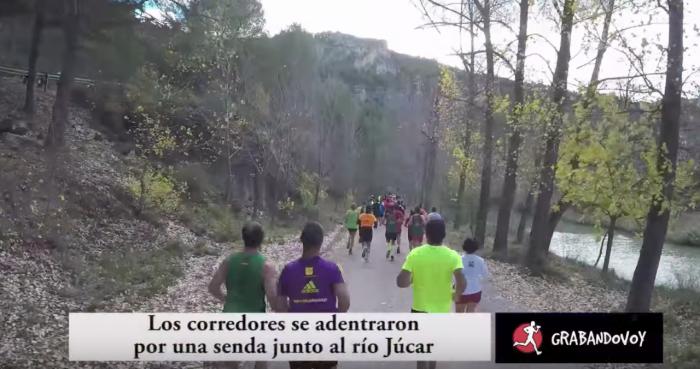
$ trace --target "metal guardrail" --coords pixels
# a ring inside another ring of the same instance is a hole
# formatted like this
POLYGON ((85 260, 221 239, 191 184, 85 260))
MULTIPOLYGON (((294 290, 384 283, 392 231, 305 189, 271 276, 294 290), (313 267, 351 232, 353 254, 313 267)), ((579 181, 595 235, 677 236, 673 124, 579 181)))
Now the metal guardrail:
MULTIPOLYGON (((5 75, 25 77, 28 75, 28 71, 26 70, 9 67, 0 66, 0 74, 5 74, 5 75)), ((91 79, 75 77, 74 80, 75 83, 81 84, 89 86, 94 86, 97 82, 91 79)), ((60 74, 48 74, 48 80, 52 80, 57 81, 60 79, 60 74)), ((37 73, 37 79, 43 78, 47 73, 37 73)))

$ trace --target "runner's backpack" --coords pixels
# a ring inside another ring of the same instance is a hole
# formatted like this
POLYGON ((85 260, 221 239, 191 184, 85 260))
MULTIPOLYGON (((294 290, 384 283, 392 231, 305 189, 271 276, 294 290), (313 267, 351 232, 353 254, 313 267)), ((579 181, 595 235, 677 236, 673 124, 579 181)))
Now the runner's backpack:
POLYGON ((409 227, 409 236, 413 237, 418 236, 422 236, 424 232, 424 221, 422 216, 418 214, 416 214, 411 217, 411 221, 409 227))

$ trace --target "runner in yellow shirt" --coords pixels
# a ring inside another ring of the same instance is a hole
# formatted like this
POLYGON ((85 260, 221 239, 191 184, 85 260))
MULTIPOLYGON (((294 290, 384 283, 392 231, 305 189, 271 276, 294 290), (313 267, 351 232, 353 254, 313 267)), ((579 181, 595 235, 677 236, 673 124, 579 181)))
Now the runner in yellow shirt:
POLYGON ((462 272, 463 266, 461 258, 457 252, 442 244, 446 234, 444 220, 436 219, 428 222, 426 226, 426 233, 427 243, 412 250, 408 255, 397 278, 397 285, 402 288, 412 286, 413 292, 412 312, 443 313, 451 312, 454 301, 461 296, 466 287, 466 281, 462 272), (455 290, 453 290, 453 279, 455 283, 455 290))
MULTIPOLYGON (((462 271, 463 267, 462 260, 458 253, 442 244, 446 235, 445 222, 441 219, 427 221, 425 229, 427 244, 412 249, 407 256, 401 271, 397 277, 397 286, 401 288, 412 286, 413 292, 412 313, 450 313, 453 302, 457 301, 466 287, 466 281, 462 271), (453 291, 453 279, 455 288, 453 291)), ((437 362, 417 362, 417 369, 435 369, 437 362)))

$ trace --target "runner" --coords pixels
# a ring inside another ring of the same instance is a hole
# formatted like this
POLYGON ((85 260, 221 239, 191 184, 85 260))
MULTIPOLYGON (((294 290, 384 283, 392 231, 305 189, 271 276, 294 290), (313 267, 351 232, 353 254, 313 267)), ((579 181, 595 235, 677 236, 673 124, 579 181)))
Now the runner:
POLYGON ((349 210, 346 212, 345 219, 345 224, 348 231, 348 242, 346 248, 351 256, 354 243, 355 235, 357 231, 358 226, 359 212, 355 203, 352 203, 349 210))
POLYGON ((359 241, 362 247, 362 256, 367 263, 369 260, 369 256, 371 243, 373 236, 373 227, 377 221, 376 217, 372 213, 372 209, 369 207, 367 207, 364 212, 364 213, 360 215, 358 220, 359 224, 359 241))
POLYGON ((405 219, 405 216, 404 209, 401 204, 397 204, 395 207, 394 215, 396 220, 398 224, 397 243, 396 241, 397 247, 396 253, 400 255, 401 240, 402 230, 405 219))
POLYGON ((392 261, 394 260, 394 256, 392 252, 397 239, 401 223, 396 217, 398 213, 398 209, 392 209, 386 214, 386 223, 385 234, 387 246, 386 258, 392 261))
MULTIPOLYGON (((208 286, 209 292, 217 299, 224 303, 223 312, 240 313, 244 312, 257 313, 266 311, 265 297, 269 303, 272 310, 276 310, 277 306, 275 278, 276 274, 275 269, 259 251, 264 238, 264 233, 261 225, 252 221, 242 228, 242 237, 244 244, 243 251, 234 253, 225 259, 219 266, 208 286), (226 287, 226 295, 222 292, 221 287, 224 283, 226 287)), ((222 362, 217 365, 222 368, 239 368, 239 362, 222 362)), ((267 368, 267 362, 255 362, 255 369, 267 368)))
POLYGON ((488 269, 484 259, 474 253, 479 249, 479 244, 477 240, 468 237, 464 242, 462 247, 466 254, 462 256, 463 269, 462 272, 467 282, 467 288, 456 303, 456 312, 475 312, 478 305, 481 299, 482 292, 481 281, 488 276, 488 269))
POLYGON ((416 247, 422 244, 425 227, 426 219, 420 214, 420 210, 421 209, 417 208, 412 211, 412 215, 407 219, 405 224, 408 229, 409 247, 411 250, 416 247))
POLYGON ((375 216, 376 220, 374 224, 374 228, 377 228, 380 221, 382 217, 384 210, 381 201, 376 201, 373 206, 373 215, 375 216))
POLYGON ((386 210, 386 209, 383 202, 380 202, 379 205, 379 213, 378 220, 379 218, 378 224, 382 224, 386 210))
MULTIPOLYGON (((339 266, 333 262, 320 257, 320 251, 324 236, 323 228, 317 222, 309 222, 305 226, 300 237, 303 247, 302 257, 287 264, 280 275, 278 287, 280 297, 278 304, 281 312, 302 313, 326 313, 347 312, 350 305, 350 297, 339 266)), ((290 369, 331 369, 337 367, 338 362, 305 362, 290 362, 290 369)))
POLYGON ((432 206, 431 211, 428 215, 427 213, 427 220, 429 221, 434 219, 438 219, 442 220, 443 219, 441 215, 437 212, 437 208, 432 206))
MULTIPOLYGON (((451 311, 453 301, 456 301, 466 288, 466 281, 462 272, 463 267, 461 258, 458 253, 442 244, 446 234, 445 223, 440 220, 428 221, 426 228, 427 243, 410 251, 399 274, 396 279, 397 286, 401 288, 412 286, 413 293, 412 312, 417 313, 447 313, 451 311), (455 282, 455 290, 453 291, 453 278, 455 282)), ((417 369, 436 369, 436 362, 417 362, 417 369)))

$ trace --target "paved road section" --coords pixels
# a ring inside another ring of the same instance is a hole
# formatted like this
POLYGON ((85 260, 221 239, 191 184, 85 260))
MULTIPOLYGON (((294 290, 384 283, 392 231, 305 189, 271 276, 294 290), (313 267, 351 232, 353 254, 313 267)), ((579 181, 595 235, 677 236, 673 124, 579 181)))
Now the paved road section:
MULTIPOLYGON (((383 226, 374 232, 370 256, 370 261, 366 263, 361 257, 361 248, 356 244, 352 255, 348 255, 344 244, 335 246, 334 258, 342 267, 345 279, 349 287, 351 298, 351 312, 410 312, 411 306, 411 288, 403 289, 396 287, 395 279, 400 270, 408 249, 408 242, 405 230, 402 234, 403 239, 401 254, 396 255, 393 262, 386 259, 386 245, 383 226)), ((563 368, 568 369, 578 368, 580 366, 560 364, 535 364, 531 365, 519 364, 498 365, 487 362, 444 362, 438 364, 438 369, 525 368, 531 369, 540 368, 563 368)), ((518 311, 516 307, 512 306, 508 301, 497 296, 491 287, 486 283, 480 307, 481 311, 491 312, 518 311)), ((415 363, 409 362, 341 362, 338 369, 394 369, 415 368, 415 363)), ((273 362, 269 368, 278 369, 289 368, 288 364, 283 362, 273 362)))

